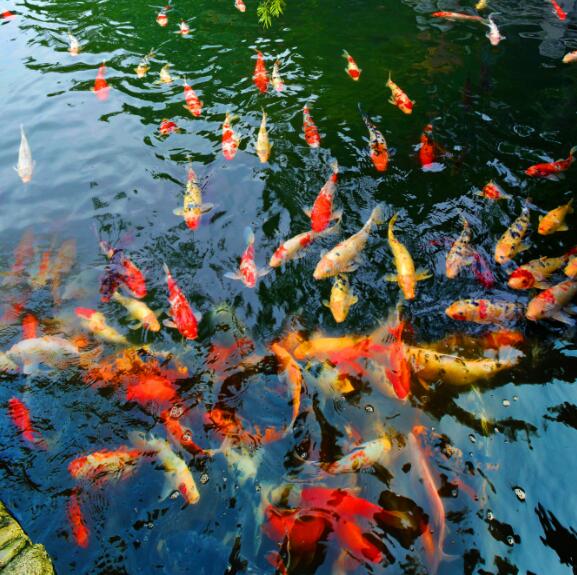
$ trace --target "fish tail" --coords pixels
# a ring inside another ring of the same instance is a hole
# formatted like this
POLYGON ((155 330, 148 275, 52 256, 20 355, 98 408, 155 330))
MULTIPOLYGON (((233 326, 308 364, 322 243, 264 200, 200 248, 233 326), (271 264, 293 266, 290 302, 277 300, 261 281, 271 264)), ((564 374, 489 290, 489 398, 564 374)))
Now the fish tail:
POLYGON ((339 171, 339 165, 337 160, 333 160, 335 161, 331 162, 330 166, 334 174, 337 174, 339 171))
POLYGON ((386 85, 389 86, 390 86, 390 85, 392 81, 391 71, 389 70, 388 78, 387 83, 386 85))
POLYGON ((389 229, 389 234, 392 234, 393 230, 393 228, 397 220, 398 216, 398 212, 397 211, 391 218, 388 225, 389 229))
POLYGON ((247 226, 244 231, 244 238, 245 240, 248 245, 253 244, 254 244, 255 238, 254 232, 250 226, 247 226))
POLYGON ((569 155, 571 158, 575 158, 574 157, 577 152, 577 146, 573 146, 570 150, 569 155))
POLYGON ((348 52, 344 49, 343 48, 342 56, 343 58, 348 59, 350 56, 348 52))
POLYGON ((171 274, 169 269, 166 263, 164 261, 163 263, 163 269, 167 278, 171 277, 171 274))
POLYGON ((382 204, 380 204, 375 207, 371 213, 369 220, 372 224, 376 225, 376 226, 384 224, 384 212, 382 204))

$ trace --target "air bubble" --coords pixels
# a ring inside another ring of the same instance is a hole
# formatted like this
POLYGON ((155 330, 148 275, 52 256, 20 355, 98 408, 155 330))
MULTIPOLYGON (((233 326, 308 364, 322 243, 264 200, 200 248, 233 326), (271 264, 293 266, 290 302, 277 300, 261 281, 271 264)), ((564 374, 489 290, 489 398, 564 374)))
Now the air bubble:
POLYGON ((492 511, 490 510, 488 510, 486 516, 486 517, 488 521, 492 521, 494 519, 494 515, 492 511))
POLYGON ((509 535, 506 539, 507 543, 509 546, 513 546, 515 542, 513 536, 509 535))
POLYGON ((505 399, 502 401, 502 405, 505 407, 509 407, 511 404, 511 402, 507 399, 505 399))
POLYGON ((200 477, 200 483, 204 485, 205 484, 209 481, 209 476, 207 473, 203 473, 200 477))
POLYGON ((520 501, 525 501, 526 497, 526 493, 524 491, 521 487, 514 487, 514 489, 513 489, 515 494, 520 501))
POLYGON ((373 413, 374 411, 374 407, 371 405, 369 404, 365 406, 365 411, 368 413, 373 413))
POLYGON ((469 439, 472 443, 476 443, 476 438, 474 434, 469 434, 469 439))

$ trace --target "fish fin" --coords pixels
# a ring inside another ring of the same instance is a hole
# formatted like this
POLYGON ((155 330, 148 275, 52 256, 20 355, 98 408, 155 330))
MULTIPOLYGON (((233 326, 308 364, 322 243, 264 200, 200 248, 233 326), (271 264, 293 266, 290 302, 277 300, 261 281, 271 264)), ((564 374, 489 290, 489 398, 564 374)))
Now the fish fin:
POLYGON ((521 244, 518 250, 518 253, 525 251, 529 249, 529 246, 525 245, 526 244, 521 244))
POLYGON ((355 260, 348 263, 345 268, 344 268, 340 271, 347 273, 351 273, 357 270, 361 264, 358 260, 355 260))
POLYGON ((426 390, 429 390, 430 388, 430 384, 425 380, 421 377, 418 377, 417 375, 417 379, 422 387, 426 390))
POLYGON ((391 97, 388 101, 390 104, 395 105, 396 105, 396 101, 391 97))
POLYGON ((419 269, 416 273, 416 281, 422 281, 428 279, 432 277, 432 274, 427 270, 423 269, 419 269))
POLYGON ((177 216, 183 216, 184 214, 184 210, 181 208, 176 208, 173 210, 173 214, 177 216))
POLYGON ((573 318, 571 318, 568 314, 561 310, 560 310, 555 313, 551 315, 552 318, 567 325, 572 327, 575 326, 576 322, 573 318))
POLYGON ((200 322, 202 319, 202 313, 195 311, 193 311, 193 314, 197 322, 200 322))
POLYGON ((328 308, 330 308, 330 304, 329 301, 325 300, 322 300, 322 305, 328 308))
POLYGON ((343 211, 341 210, 337 210, 333 212, 330 219, 333 220, 340 220, 342 219, 343 211))
POLYGON ((131 324, 127 327, 131 330, 136 330, 141 328, 143 324, 141 323, 143 322, 136 322, 131 324))
POLYGON ((213 203, 203 203, 200 207, 201 212, 204 213, 205 213, 212 210, 215 207, 213 203))
POLYGON ((358 296, 354 295, 353 295, 349 297, 349 302, 351 306, 355 304, 359 301, 358 296))
POLYGON ((397 282, 398 280, 398 275, 396 274, 385 274, 385 276, 383 276, 383 280, 389 282, 397 282))
POLYGON ((244 231, 244 238, 246 243, 249 244, 253 244, 255 240, 254 232, 250 226, 247 226, 244 231))
POLYGON ((557 229, 557 231, 568 231, 569 229, 569 228, 566 223, 562 223, 557 229))
POLYGON ((170 319, 164 319, 163 322, 162 322, 165 327, 174 328, 176 329, 177 327, 174 321, 170 319))
POLYGON ((339 219, 336 224, 329 228, 327 228, 321 232, 320 232, 319 236, 323 236, 322 237, 340 232, 341 224, 341 220, 339 219))
POLYGON ((538 281, 534 283, 534 286, 535 288, 545 290, 543 289, 548 289, 553 286, 550 283, 541 281, 538 281))
MULTIPOLYGON (((311 218, 312 211, 311 208, 303 208, 303 211, 308 218, 311 218)), ((15 168, 16 170, 16 167, 15 168)))
POLYGON ((171 484, 168 478, 168 476, 164 484, 162 491, 161 490, 160 500, 163 501, 171 497, 177 490, 171 484))
POLYGON ((224 275, 225 278, 236 280, 241 280, 242 278, 241 274, 237 271, 235 272, 226 272, 224 275))
POLYGON ((266 268, 259 268, 257 271, 257 276, 259 277, 263 277, 267 275, 271 272, 273 268, 269 267, 264 267, 266 268))

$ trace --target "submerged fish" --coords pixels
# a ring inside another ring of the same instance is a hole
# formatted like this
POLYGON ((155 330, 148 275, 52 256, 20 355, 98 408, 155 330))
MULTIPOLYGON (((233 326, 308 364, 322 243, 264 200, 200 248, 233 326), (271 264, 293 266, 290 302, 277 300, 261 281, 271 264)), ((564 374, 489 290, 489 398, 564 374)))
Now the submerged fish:
POLYGON ((472 262, 472 251, 470 246, 471 236, 471 232, 469 224, 467 220, 463 217, 463 230, 458 238, 452 245, 446 259, 446 276, 450 279, 454 279, 464 267, 470 265, 472 262))
POLYGON ((389 76, 386 85, 391 90, 392 94, 389 102, 401 110, 404 114, 411 114, 414 106, 415 102, 410 100, 405 92, 396 84, 392 81, 391 76, 391 72, 389 72, 389 76))
POLYGON ((134 472, 135 468, 143 454, 142 450, 122 446, 112 450, 105 449, 96 451, 77 457, 70 462, 68 466, 68 471, 73 478, 81 480, 88 480, 99 483, 124 478, 128 476, 134 472))
POLYGON ((150 60, 154 55, 153 50, 145 56, 143 56, 138 65, 135 69, 135 72, 138 78, 142 78, 146 76, 150 68, 150 60))
POLYGON ((163 266, 165 272, 168 290, 169 290, 170 315, 172 319, 163 321, 164 325, 177 329, 182 336, 190 340, 196 339, 198 335, 198 322, 201 318, 200 314, 195 314, 186 297, 173 278, 167 265, 165 263, 163 266))
POLYGON ((500 185, 496 183, 491 179, 483 188, 481 192, 476 192, 476 194, 485 198, 493 200, 511 199, 511 195, 505 193, 500 185))
POLYGON ((108 99, 110 91, 110 88, 105 78, 106 70, 105 62, 103 62, 98 69, 96 78, 94 84, 93 91, 96 96, 100 101, 104 101, 108 99))
POLYGON ((270 269, 257 269, 254 257, 255 257, 255 253, 254 246, 255 238, 253 230, 249 227, 246 227, 244 235, 247 246, 241 257, 241 260, 238 272, 229 272, 225 273, 225 277, 236 280, 241 280, 248 288, 254 288, 258 278, 267 275, 270 271, 270 269))
POLYGON ((347 317, 351 306, 358 302, 358 297, 351 293, 349 282, 346 275, 340 275, 335 278, 332 288, 331 287, 330 301, 323 301, 323 304, 330 309, 334 319, 338 323, 342 323, 347 317))
POLYGON ((529 207, 525 204, 520 215, 503 234, 496 244, 495 253, 495 261, 500 264, 504 264, 508 262, 518 254, 528 248, 522 242, 527 232, 530 221, 529 207))
POLYGON ((280 60, 277 59, 273 64, 272 77, 272 83, 273 87, 276 91, 280 93, 284 90, 285 86, 280 74, 280 60))
POLYGON ((556 0, 548 0, 551 2, 553 9, 553 13, 557 16, 559 20, 563 21, 566 20, 567 16, 566 12, 563 10, 556 0))
POLYGON ((304 210, 311 220, 311 227, 313 232, 319 233, 327 228, 331 220, 340 219, 342 211, 333 212, 333 204, 334 196, 337 190, 338 175, 339 171, 338 163, 336 161, 331 164, 332 174, 323 186, 319 192, 311 210, 304 210))
POLYGON ((383 434, 382 436, 365 442, 355 447, 347 454, 333 463, 321 465, 325 472, 330 474, 353 473, 373 466, 376 464, 385 465, 392 448, 391 440, 387 434, 383 434))
POLYGON ((77 545, 83 548, 87 548, 89 543, 90 535, 90 531, 86 524, 86 523, 80 504, 79 489, 74 489, 71 494, 68 502, 67 511, 68 519, 71 526, 73 536, 77 545))
POLYGON ((358 81, 360 77, 362 70, 358 68, 357 64, 350 54, 344 49, 342 55, 347 62, 347 67, 345 70, 347 73, 353 80, 358 81))
POLYGON ((452 319, 460 321, 468 321, 480 324, 502 323, 515 320, 522 315, 522 305, 504 301, 492 301, 485 299, 467 299, 453 302, 450 306, 446 308, 445 313, 452 319))
POLYGON ((20 126, 21 140, 19 148, 18 163, 15 168, 23 183, 28 183, 31 181, 35 165, 35 163, 32 159, 32 156, 29 144, 22 124, 20 126))
POLYGON ((320 145, 320 135, 318 129, 311 116, 309 108, 305 105, 303 109, 303 127, 305 139, 308 145, 312 148, 318 148, 320 145))
POLYGON ((172 83, 172 77, 170 73, 170 64, 165 64, 161 69, 159 75, 159 79, 155 83, 169 84, 172 83))
POLYGON ((568 170, 574 162, 575 160, 574 156, 577 151, 577 146, 575 146, 570 150, 568 158, 550 162, 536 164, 531 166, 525 170, 525 174, 532 177, 549 177, 568 170))
POLYGON ((234 159, 238 149, 240 139, 236 134, 232 127, 232 122, 234 118, 227 111, 222 128, 222 149, 225 159, 230 160, 234 159))
POLYGON ((46 443, 37 433, 33 428, 29 411, 26 405, 19 399, 15 397, 11 397, 8 402, 8 411, 11 419, 14 424, 20 431, 24 439, 29 443, 46 448, 46 443))
POLYGON ((79 54, 80 50, 80 43, 76 37, 72 35, 70 31, 67 32, 67 33, 69 45, 68 51, 72 56, 76 56, 79 54))
POLYGON ((155 333, 161 329, 156 314, 143 302, 136 299, 121 295, 117 290, 113 295, 112 299, 121 305, 126 308, 131 318, 136 322, 129 328, 136 329, 142 327, 155 333))
POLYGON ((301 396, 303 389, 303 377, 301 369, 299 365, 288 351, 278 343, 273 343, 270 348, 275 356, 287 383, 292 404, 292 417, 289 425, 287 431, 293 428, 296 420, 300 412, 301 396))
POLYGON ((566 204, 558 207, 552 210, 540 218, 538 229, 538 233, 542 235, 549 235, 556 232, 565 231, 569 229, 565 221, 566 216, 574 211, 572 206, 573 202, 573 198, 566 204))
POLYGON ((269 160, 270 153, 272 146, 269 141, 268 134, 266 126, 267 118, 267 114, 263 110, 261 122, 257 138, 256 147, 256 152, 259 159, 261 163, 265 163, 269 160))
POLYGON ((366 113, 364 113, 359 104, 359 110, 366 126, 369 132, 369 143, 370 157, 376 170, 380 172, 386 171, 389 163, 389 154, 386 141, 383 135, 372 122, 366 113))
POLYGON ((107 324, 105 316, 100 312, 89 308, 77 307, 75 310, 76 315, 83 320, 86 327, 100 339, 109 343, 125 345, 129 343, 128 342, 125 337, 116 330, 107 324))
POLYGON ((573 279, 569 279, 543 291, 531 300, 527 307, 526 316, 528 320, 535 321, 546 319, 553 319, 571 326, 575 325, 575 320, 569 317, 568 313, 575 313, 575 307, 568 308, 570 301, 574 298, 577 293, 577 280, 573 279))
POLYGON ((451 21, 472 21, 483 22, 483 18, 478 15, 472 15, 464 13, 445 11, 438 11, 431 14, 431 16, 437 18, 442 18, 451 21))
POLYGON ((257 50, 257 58, 254 72, 253 77, 253 81, 261 93, 265 93, 267 91, 268 81, 269 83, 268 75, 266 69, 262 52, 257 50))
POLYGON ((187 179, 182 208, 176 208, 173 212, 175 215, 183 217, 187 227, 192 230, 197 230, 200 226, 202 214, 211 210, 215 206, 210 203, 203 203, 202 198, 202 191, 195 172, 189 164, 187 171, 187 179))

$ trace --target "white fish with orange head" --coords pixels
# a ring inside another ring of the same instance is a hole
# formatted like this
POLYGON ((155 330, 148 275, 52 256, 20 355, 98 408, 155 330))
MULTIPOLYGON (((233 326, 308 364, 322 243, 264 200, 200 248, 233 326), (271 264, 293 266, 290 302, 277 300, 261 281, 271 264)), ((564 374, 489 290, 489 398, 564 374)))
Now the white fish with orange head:
POLYGON ((577 280, 573 279, 569 279, 543 291, 531 300, 527 306, 526 317, 532 321, 536 321, 546 319, 553 319, 571 326, 575 325, 576 321, 567 314, 571 313, 577 313, 577 308, 569 306, 570 301, 574 298, 577 293, 577 280))

